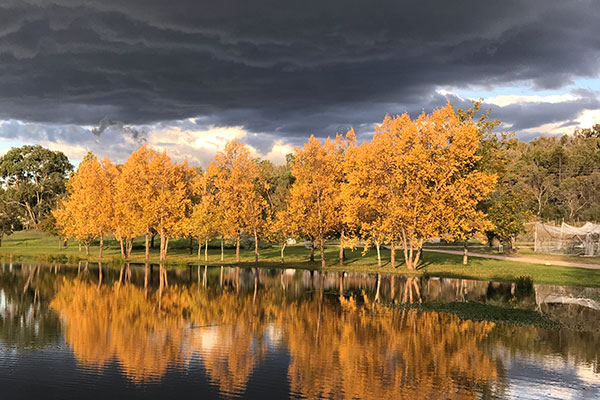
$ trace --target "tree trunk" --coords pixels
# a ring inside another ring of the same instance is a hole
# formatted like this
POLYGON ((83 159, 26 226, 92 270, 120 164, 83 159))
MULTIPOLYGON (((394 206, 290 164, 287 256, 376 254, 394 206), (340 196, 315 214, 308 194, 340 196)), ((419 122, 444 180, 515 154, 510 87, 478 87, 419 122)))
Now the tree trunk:
POLYGON ((415 249, 413 244, 408 245, 408 253, 405 249, 406 264, 408 269, 412 271, 416 270, 418 264, 422 253, 422 244, 418 242, 418 247, 419 248, 415 249))
POLYGON ((222 236, 221 239, 221 261, 224 261, 224 241, 222 236))
POLYGON ((129 258, 131 255, 133 244, 133 238, 130 238, 126 240, 126 258, 129 258))
POLYGON ((379 241, 375 241, 375 242, 377 253, 378 266, 380 267, 381 265, 381 256, 380 245, 379 241))
POLYGON ((310 262, 314 262, 315 260, 314 253, 315 249, 315 245, 314 240, 311 240, 311 249, 310 258, 310 262))
POLYGON ((123 238, 119 238, 119 239, 121 254, 121 255, 124 259, 126 256, 125 248, 123 238))
POLYGON ((160 252, 159 258, 161 262, 165 260, 166 256, 166 251, 167 239, 165 234, 164 231, 161 230, 160 235, 160 247, 159 254, 160 252))
POLYGON ((407 250, 404 250, 405 257, 405 261, 406 265, 409 270, 414 270, 413 261, 413 249, 411 245, 407 250))
POLYGON ((199 261, 201 258, 201 253, 202 247, 201 243, 201 239, 199 236, 198 241, 198 248, 197 257, 199 261))
POLYGON ((86 242, 85 247, 86 256, 89 256, 89 246, 90 246, 88 242, 87 244, 86 242))
POLYGON ((284 251, 287 244, 287 241, 284 241, 281 247, 281 264, 284 264, 284 251))
POLYGON ((342 266, 343 266, 344 258, 344 250, 345 242, 344 244, 345 239, 344 235, 344 231, 342 228, 340 237, 339 254, 339 265, 342 266))
POLYGON ((488 245, 491 250, 493 246, 493 242, 494 236, 492 233, 488 232, 486 232, 486 236, 488 241, 488 245))
MULTIPOLYGON (((163 262, 163 250, 164 242, 164 238, 161 234, 160 238, 160 242, 159 257, 159 261, 163 262)), ((159 277, 160 275, 162 273, 159 273, 159 277)))
POLYGON ((392 240, 390 247, 391 255, 390 263, 391 261, 391 266, 392 268, 396 268, 395 261, 396 250, 395 249, 395 244, 392 240))
POLYGON ((238 234, 236 238, 236 262, 240 263, 240 234, 238 234))
POLYGON ((467 241, 464 242, 463 253, 463 264, 466 265, 468 264, 468 252, 467 241))
POLYGON ((99 258, 102 258, 103 254, 103 246, 104 242, 103 233, 100 233, 99 240, 99 258))
POLYGON ((79 251, 80 253, 82 250, 82 248, 80 240, 78 243, 79 251))
POLYGON ((322 237, 320 237, 319 242, 319 247, 321 259, 321 268, 325 268, 326 267, 324 251, 324 238, 322 237))
POLYGON ((408 240, 407 242, 406 237, 403 233, 402 239, 403 245, 403 249, 404 257, 406 265, 409 270, 413 268, 411 268, 412 252, 412 248, 411 247, 409 252, 408 240))
POLYGON ((205 246, 204 259, 206 263, 208 259, 208 240, 205 240, 205 246))
POLYGON ((259 246, 257 231, 256 229, 253 230, 254 236, 254 247, 255 263, 258 263, 259 259, 259 251, 258 244, 259 246))
MULTIPOLYGON (((150 233, 146 232, 145 237, 145 258, 148 259, 149 259, 149 234, 150 233)), ((154 237, 151 239, 154 240, 154 237)))

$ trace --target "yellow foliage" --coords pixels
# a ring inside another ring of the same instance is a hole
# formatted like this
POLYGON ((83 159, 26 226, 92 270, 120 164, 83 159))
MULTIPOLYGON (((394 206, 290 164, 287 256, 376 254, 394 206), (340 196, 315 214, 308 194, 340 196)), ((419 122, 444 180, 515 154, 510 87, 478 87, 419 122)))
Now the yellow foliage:
POLYGON ((423 242, 434 238, 457 239, 489 227, 484 214, 476 209, 477 204, 488 196, 494 188, 496 177, 476 170, 478 135, 477 126, 470 120, 460 121, 451 106, 447 106, 428 115, 423 113, 415 120, 411 120, 407 113, 393 118, 388 115, 381 125, 376 127, 376 133, 371 142, 352 148, 347 166, 348 176, 347 194, 349 213, 352 219, 358 221, 362 232, 378 244, 386 242, 393 244, 402 243, 407 267, 413 270, 418 263, 423 242))
POLYGON ((119 170, 106 159, 100 161, 90 153, 81 163, 77 171, 70 177, 67 185, 69 192, 69 197, 61 202, 59 207, 54 214, 63 236, 70 237, 85 243, 87 247, 93 238, 101 237, 100 256, 102 256, 102 245, 103 235, 113 230, 114 222, 113 186, 119 170))
POLYGON ((260 194, 259 189, 265 185, 261 178, 260 172, 256 162, 251 156, 249 150, 240 142, 234 140, 227 143, 223 152, 219 152, 208 167, 206 173, 206 177, 213 189, 215 198, 219 208, 222 233, 236 239, 236 260, 240 262, 239 253, 240 240, 243 232, 253 233, 255 240, 255 256, 258 261, 258 236, 265 227, 266 219, 264 215, 267 208, 266 200, 260 194))

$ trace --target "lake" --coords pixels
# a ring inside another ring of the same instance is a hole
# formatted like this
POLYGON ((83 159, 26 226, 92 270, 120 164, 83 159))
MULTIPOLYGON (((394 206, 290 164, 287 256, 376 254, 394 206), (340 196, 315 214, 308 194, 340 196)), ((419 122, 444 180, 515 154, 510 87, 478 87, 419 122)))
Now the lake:
POLYGON ((157 265, 134 265, 119 267, 82 262, 77 266, 5 263, 0 264, 0 384, 3 399, 137 399, 179 398, 318 399, 513 399, 600 399, 600 288, 539 285, 525 279, 512 283, 440 278, 413 278, 375 274, 324 272, 303 270, 214 267, 162 268, 157 265), (460 311, 459 316, 434 310, 460 311), (490 315, 490 320, 481 320, 481 314, 490 315))

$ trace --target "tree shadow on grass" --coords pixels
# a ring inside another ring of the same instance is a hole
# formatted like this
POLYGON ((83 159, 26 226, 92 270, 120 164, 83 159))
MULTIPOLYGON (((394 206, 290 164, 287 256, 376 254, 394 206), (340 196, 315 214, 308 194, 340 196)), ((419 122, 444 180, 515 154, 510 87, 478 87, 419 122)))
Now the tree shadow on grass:
POLYGON ((433 262, 432 261, 429 261, 425 262, 421 262, 416 268, 417 272, 418 271, 422 270, 429 266, 433 264, 433 262))

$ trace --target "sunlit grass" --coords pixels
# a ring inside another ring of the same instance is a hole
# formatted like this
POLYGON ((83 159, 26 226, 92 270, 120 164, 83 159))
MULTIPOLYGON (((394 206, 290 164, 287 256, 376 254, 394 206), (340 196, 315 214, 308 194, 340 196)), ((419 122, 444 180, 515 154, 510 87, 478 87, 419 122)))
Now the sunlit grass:
MULTIPOLYGON (((584 286, 600 286, 600 270, 527 263, 471 257, 468 265, 462 265, 462 256, 424 252, 424 261, 417 271, 409 271, 402 263, 402 251, 397 252, 398 267, 394 269, 389 265, 390 251, 382 249, 383 266, 378 267, 375 249, 362 256, 362 249, 346 250, 346 259, 342 268, 338 264, 339 249, 332 246, 326 248, 325 255, 328 270, 337 271, 350 271, 376 273, 396 273, 414 276, 432 276, 501 281, 511 281, 521 276, 531 276, 535 283, 584 286)), ((40 260, 67 263, 83 260, 121 263, 119 244, 114 240, 105 240, 104 258, 99 260, 97 243, 90 248, 90 256, 86 258, 84 250, 79 251, 77 243, 69 240, 68 248, 59 250, 57 238, 37 232, 19 232, 4 238, 0 252, 5 259, 34 258, 40 260)), ((204 254, 198 259, 196 241, 190 255, 189 240, 172 240, 166 262, 174 266, 190 263, 204 265, 235 265, 235 250, 229 246, 225 249, 224 261, 220 259, 220 243, 216 241, 209 246, 208 261, 204 262, 204 254)), ((315 269, 320 269, 319 252, 315 251, 315 262, 309 262, 310 251, 301 245, 289 246, 285 249, 285 264, 280 264, 280 248, 276 246, 261 248, 259 267, 277 267, 315 269)), ((135 242, 131 262, 148 262, 144 257, 143 238, 138 238, 135 242)), ((253 249, 242 249, 240 266, 255 266, 253 249)), ((159 252, 157 239, 156 248, 152 249, 149 262, 158 263, 159 252)))

